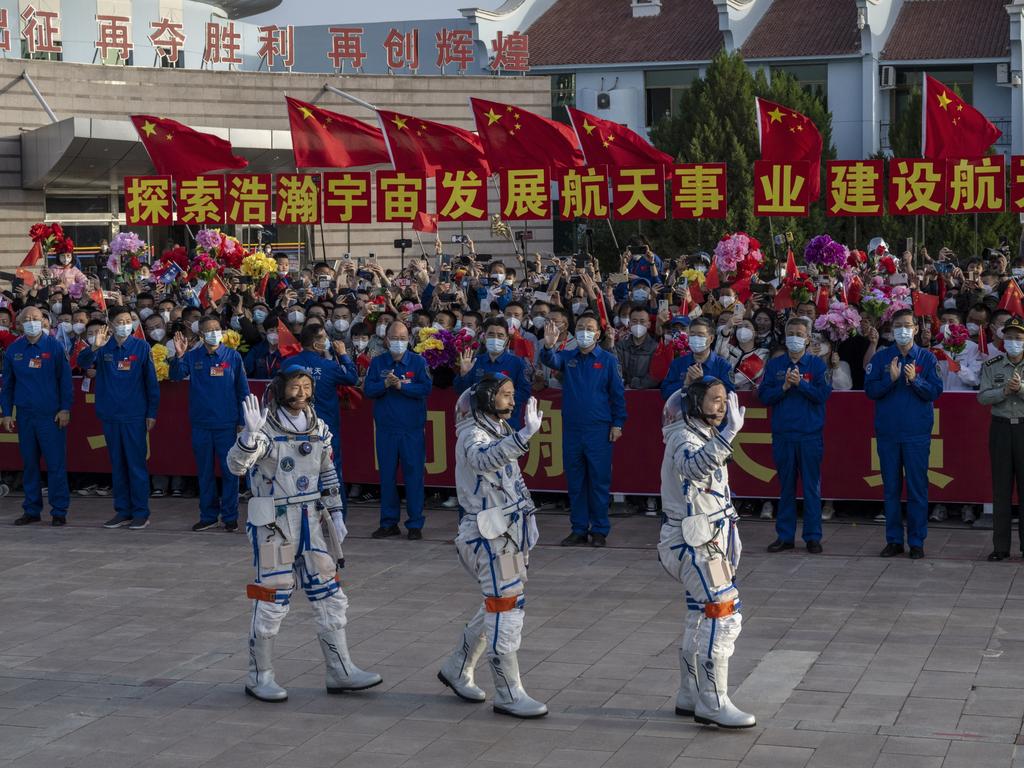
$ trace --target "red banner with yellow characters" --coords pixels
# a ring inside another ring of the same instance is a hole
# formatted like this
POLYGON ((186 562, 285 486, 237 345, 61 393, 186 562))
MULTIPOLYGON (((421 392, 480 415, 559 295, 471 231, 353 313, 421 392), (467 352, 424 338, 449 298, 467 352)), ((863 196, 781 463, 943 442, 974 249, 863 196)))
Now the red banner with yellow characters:
MULTIPOLYGON (((930 497, 932 501, 982 503, 992 500, 987 438, 989 414, 971 392, 942 394, 937 403, 928 475, 930 497)), ((821 496, 833 499, 882 499, 882 483, 873 435, 873 403, 861 392, 836 392, 828 398, 821 496)), ((626 392, 628 418, 622 439, 615 444, 611 490, 619 494, 658 495, 660 487, 662 397, 657 390, 626 392)), ((729 467, 733 495, 770 499, 779 493, 772 456, 769 414, 753 393, 741 393, 741 402, 747 406, 745 426, 734 444, 735 452, 729 467)), ((161 475, 195 475, 188 417, 188 383, 163 382, 158 419, 149 439, 149 471, 161 475)), ((561 390, 546 390, 537 396, 545 417, 541 432, 532 439, 530 452, 520 461, 528 487, 537 491, 566 491, 562 453, 561 390)), ((455 442, 453 412, 456 395, 452 390, 437 390, 429 397, 426 431, 426 482, 428 486, 452 486, 454 482, 455 442)), ((68 468, 69 472, 110 472, 102 429, 93 407, 94 395, 82 392, 77 378, 72 420, 68 430, 68 468)), ((366 397, 352 410, 341 410, 344 479, 349 482, 378 483, 374 446, 373 403, 366 397)), ((19 470, 22 465, 15 433, 0 432, 0 470, 19 470)), ((251 390, 260 395, 267 382, 251 381, 251 390)))

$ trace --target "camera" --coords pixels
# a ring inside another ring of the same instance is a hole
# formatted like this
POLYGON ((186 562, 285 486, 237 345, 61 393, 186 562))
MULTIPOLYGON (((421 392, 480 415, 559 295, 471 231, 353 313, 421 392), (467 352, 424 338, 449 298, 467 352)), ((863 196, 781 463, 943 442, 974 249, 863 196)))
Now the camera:
POLYGON ((451 244, 467 244, 469 241, 469 236, 462 234, 453 234, 451 237, 451 244))
POLYGON ((935 273, 942 274, 950 274, 953 270, 954 266, 951 262, 945 261, 938 261, 934 262, 935 273))
POLYGON ((373 272, 363 269, 358 269, 356 274, 359 279, 372 280, 374 276, 373 272))

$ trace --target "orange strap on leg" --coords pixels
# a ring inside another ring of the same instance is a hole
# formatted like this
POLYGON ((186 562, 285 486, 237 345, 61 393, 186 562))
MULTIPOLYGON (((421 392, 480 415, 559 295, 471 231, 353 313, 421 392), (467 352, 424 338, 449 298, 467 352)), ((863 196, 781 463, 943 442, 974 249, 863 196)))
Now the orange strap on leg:
POLYGON ((246 588, 246 596, 250 599, 274 603, 277 602, 276 597, 276 590, 259 584, 253 584, 249 583, 246 588))
POLYGON ((511 596, 509 597, 485 597, 484 603, 486 612, 491 613, 497 613, 509 611, 515 609, 520 596, 511 596))
POLYGON ((706 617, 714 619, 724 618, 735 613, 735 600, 729 600, 729 601, 717 603, 706 603, 704 606, 704 612, 706 617))

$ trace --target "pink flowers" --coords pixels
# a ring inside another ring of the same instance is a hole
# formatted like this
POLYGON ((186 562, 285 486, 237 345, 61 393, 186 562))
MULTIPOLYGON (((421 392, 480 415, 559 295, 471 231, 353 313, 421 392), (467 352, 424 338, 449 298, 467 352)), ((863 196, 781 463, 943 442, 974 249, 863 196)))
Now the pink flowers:
POLYGON ((758 241, 743 232, 737 232, 723 236, 715 248, 714 255, 715 261, 719 274, 728 281, 741 280, 751 276, 758 270, 763 262, 763 258, 758 241))
POLYGON ((861 321, 860 313, 855 309, 844 303, 836 301, 831 303, 829 311, 816 319, 814 325, 815 329, 821 332, 835 345, 858 333, 861 321))
POLYGON ((943 326, 936 338, 936 342, 942 346, 947 351, 956 354, 962 353, 969 338, 969 333, 967 329, 964 325, 956 324, 951 324, 947 326, 943 326))
POLYGON ((196 240, 197 246, 207 253, 214 252, 221 246, 223 238, 220 231, 203 228, 196 233, 196 240))

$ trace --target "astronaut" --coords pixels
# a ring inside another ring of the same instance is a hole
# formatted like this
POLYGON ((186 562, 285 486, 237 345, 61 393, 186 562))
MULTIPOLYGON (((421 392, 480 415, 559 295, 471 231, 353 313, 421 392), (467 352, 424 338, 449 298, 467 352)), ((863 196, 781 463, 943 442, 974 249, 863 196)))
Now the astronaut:
POLYGON ((521 718, 541 717, 548 713, 547 705, 530 697, 522 687, 517 659, 524 619, 524 592, 530 551, 539 538, 533 503, 516 460, 527 452, 530 438, 539 431, 543 417, 534 398, 528 400, 524 414, 524 426, 516 433, 507 423, 515 408, 514 381, 505 375, 488 373, 472 388, 463 392, 456 405, 456 485, 459 504, 464 512, 455 542, 461 565, 480 583, 484 603, 466 626, 457 649, 443 664, 437 678, 465 701, 483 703, 487 695, 474 683, 474 667, 486 649, 495 685, 494 712, 521 718))
POLYGON ((741 625, 739 594, 733 580, 740 558, 741 546, 736 524, 738 517, 731 501, 726 464, 732 454, 732 442, 743 426, 745 409, 739 407, 736 393, 728 393, 723 382, 710 376, 691 384, 685 393, 679 390, 668 399, 663 410, 663 438, 665 448, 661 471, 661 487, 665 519, 658 544, 659 560, 671 576, 685 585, 687 611, 680 651, 681 686, 676 699, 676 715, 693 716, 695 722, 729 728, 747 728, 756 725, 755 716, 739 710, 728 697, 728 666, 741 625))
POLYGON ((345 634, 348 600, 341 588, 337 568, 343 562, 342 543, 347 533, 343 519, 339 483, 332 459, 330 430, 313 410, 315 381, 305 369, 295 366, 278 373, 264 394, 264 409, 252 393, 243 401, 244 428, 227 454, 228 467, 234 475, 248 474, 252 497, 249 503, 246 529, 252 543, 256 575, 255 582, 247 586, 247 596, 255 601, 249 639, 250 661, 245 694, 266 702, 281 702, 288 694, 275 680, 272 665, 273 642, 287 613, 296 578, 310 600, 326 665, 326 688, 332 694, 366 689, 382 683, 381 675, 360 670, 350 659, 345 634))

